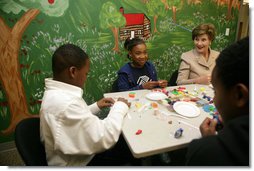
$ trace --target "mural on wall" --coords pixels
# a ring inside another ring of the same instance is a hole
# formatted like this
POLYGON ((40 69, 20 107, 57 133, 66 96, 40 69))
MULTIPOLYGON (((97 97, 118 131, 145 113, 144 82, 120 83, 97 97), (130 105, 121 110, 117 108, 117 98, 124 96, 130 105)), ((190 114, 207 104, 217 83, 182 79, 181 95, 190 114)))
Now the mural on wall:
POLYGON ((119 52, 118 39, 119 35, 118 37, 119 32, 118 34, 119 27, 124 26, 126 22, 124 18, 119 12, 116 6, 116 5, 111 2, 107 2, 103 4, 101 9, 99 18, 100 20, 100 26, 103 28, 110 28, 114 36, 114 44, 115 44, 113 48, 114 51, 119 52))
POLYGON ((0 20, 0 24, 1 30, 0 35, 1 39, 0 44, 0 67, 1 65, 0 76, 1 84, 6 93, 7 102, 9 106, 10 110, 11 118, 9 127, 7 129, 0 131, 4 134, 9 134, 13 132, 15 128, 17 123, 22 119, 33 116, 29 112, 27 104, 26 96, 21 78, 20 67, 18 57, 19 56, 20 42, 24 32, 31 22, 41 11, 45 13, 50 16, 61 16, 68 6, 68 0, 63 1, 59 1, 54 4, 54 0, 49 0, 47 4, 43 1, 24 0, 21 2, 25 5, 29 6, 34 4, 34 9, 30 9, 17 3, 14 1, 7 1, 1 8, 4 12, 9 13, 13 12, 13 13, 17 14, 23 10, 27 12, 15 23, 12 29, 7 25, 1 17, 0 20))
POLYGON ((143 13, 124 13, 124 9, 122 6, 120 9, 121 14, 125 17, 126 24, 125 25, 125 26, 120 28, 120 38, 123 42, 124 41, 128 38, 140 37, 141 38, 145 40, 146 40, 150 37, 151 29, 151 23, 149 18, 143 13))
POLYGON ((235 40, 240 1, 236 0, 117 0, 95 0, 91 1, 87 0, 78 0, 74 1, 64 0, 1 0, 0 5, 0 82, 0 143, 7 142, 13 140, 13 132, 17 123, 21 120, 28 117, 37 117, 39 112, 41 99, 43 94, 44 86, 44 78, 52 76, 51 67, 51 57, 56 48, 67 42, 76 44, 85 50, 89 55, 91 63, 91 68, 88 76, 88 80, 84 88, 84 98, 88 103, 92 103, 102 97, 104 92, 109 92, 112 84, 117 75, 116 73, 122 65, 128 61, 123 44, 127 37, 138 36, 143 37, 146 41, 149 53, 149 58, 155 65, 160 79, 169 79, 173 71, 179 67, 181 53, 193 48, 193 43, 191 39, 191 30, 200 23, 212 23, 216 26, 217 34, 216 38, 211 47, 219 51, 235 40), (224 35, 226 28, 230 28, 230 32, 229 36, 224 35))

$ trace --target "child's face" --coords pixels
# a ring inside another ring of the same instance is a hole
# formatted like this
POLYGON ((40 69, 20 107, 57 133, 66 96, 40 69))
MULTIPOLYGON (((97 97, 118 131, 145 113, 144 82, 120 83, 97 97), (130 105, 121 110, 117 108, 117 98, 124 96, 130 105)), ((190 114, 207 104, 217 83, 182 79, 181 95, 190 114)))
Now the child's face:
POLYGON ((83 88, 84 85, 86 81, 88 73, 90 69, 90 60, 87 59, 86 64, 87 65, 83 66, 79 71, 78 69, 75 77, 75 78, 76 82, 75 80, 77 86, 81 88, 83 88))
POLYGON ((143 67, 146 62, 148 59, 148 55, 147 51, 146 46, 145 44, 138 44, 140 45, 135 45, 137 46, 133 47, 131 51, 129 51, 129 54, 133 62, 133 65, 137 67, 143 67))

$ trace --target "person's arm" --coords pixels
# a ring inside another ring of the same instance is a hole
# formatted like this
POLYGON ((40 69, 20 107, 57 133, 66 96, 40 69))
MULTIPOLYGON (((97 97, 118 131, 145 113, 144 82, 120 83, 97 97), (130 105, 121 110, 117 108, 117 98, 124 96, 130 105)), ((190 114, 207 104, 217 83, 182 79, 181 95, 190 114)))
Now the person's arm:
POLYGON ((150 67, 148 68, 149 70, 149 72, 152 78, 152 81, 158 81, 156 68, 155 67, 153 64, 154 63, 148 62, 147 62, 150 67))
POLYGON ((191 84, 195 83, 195 79, 189 79, 190 71, 191 67, 190 69, 190 65, 188 61, 184 59, 187 57, 185 57, 185 53, 183 53, 181 57, 181 61, 178 72, 177 85, 190 84, 191 84))
POLYGON ((100 100, 96 102, 91 105, 88 106, 90 110, 93 114, 97 114, 102 108, 106 107, 110 107, 115 103, 114 99, 110 98, 104 98, 100 99, 100 100))
POLYGON ((108 115, 104 120, 101 120, 96 116, 92 114, 85 102, 78 100, 71 103, 61 114, 58 118, 48 118, 48 124, 51 125, 51 129, 53 136, 55 140, 54 148, 56 151, 60 151, 65 154, 76 155, 89 155, 97 153, 108 149, 114 145, 118 140, 122 127, 123 119, 126 114, 128 110, 128 106, 124 102, 120 101, 115 102, 108 115))
POLYGON ((92 112, 92 114, 96 115, 97 113, 101 111, 102 110, 98 107, 97 102, 94 103, 88 106, 90 111, 92 112))
POLYGON ((186 56, 189 54, 183 53, 181 57, 181 61, 180 66, 178 72, 177 85, 195 84, 209 84, 210 82, 210 76, 203 76, 195 78, 189 79, 192 68, 191 69, 191 61, 189 60, 194 60, 189 57, 191 56, 186 56))
POLYGON ((211 76, 210 74, 204 74, 204 70, 200 68, 196 68, 198 67, 198 61, 195 61, 194 56, 188 52, 187 53, 183 53, 181 57, 181 61, 178 73, 177 84, 177 85, 194 84, 206 84, 206 85, 210 84, 211 76), (196 72, 196 77, 190 79, 190 76, 191 72, 196 72))
POLYGON ((127 74, 128 73, 119 73, 118 76, 118 90, 121 91, 127 91, 136 90, 143 89, 142 85, 134 85, 133 81, 132 83, 131 81, 133 80, 129 80, 129 78, 127 74))

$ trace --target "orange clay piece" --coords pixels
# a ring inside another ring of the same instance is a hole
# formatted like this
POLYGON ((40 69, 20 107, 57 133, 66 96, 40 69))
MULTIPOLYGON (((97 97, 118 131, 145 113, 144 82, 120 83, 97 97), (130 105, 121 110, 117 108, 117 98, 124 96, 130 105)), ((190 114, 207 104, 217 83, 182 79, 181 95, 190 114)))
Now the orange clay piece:
POLYGON ((129 93, 129 97, 131 98, 135 98, 135 93, 129 93))
POLYGON ((151 103, 152 108, 158 108, 158 104, 154 102, 151 103))

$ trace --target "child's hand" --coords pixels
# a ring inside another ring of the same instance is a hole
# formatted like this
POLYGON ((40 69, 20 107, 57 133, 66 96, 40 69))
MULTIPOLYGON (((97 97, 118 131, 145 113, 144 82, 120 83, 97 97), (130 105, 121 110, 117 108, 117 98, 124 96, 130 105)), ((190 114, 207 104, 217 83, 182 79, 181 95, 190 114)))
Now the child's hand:
POLYGON ((216 135, 216 127, 217 121, 213 119, 211 119, 207 117, 202 123, 200 126, 200 130, 203 137, 211 135, 216 135))
POLYGON ((159 85, 162 89, 163 88, 167 87, 168 83, 168 81, 166 80, 159 80, 158 83, 159 81, 159 85))
POLYGON ((144 89, 153 89, 153 88, 158 86, 159 84, 159 82, 157 81, 150 81, 148 82, 147 82, 143 84, 142 85, 144 89))
POLYGON ((97 102, 98 107, 101 109, 105 107, 111 107, 115 102, 113 98, 103 98, 98 101, 97 102))
POLYGON ((124 102, 129 108, 131 105, 130 101, 129 103, 127 99, 123 98, 118 98, 117 101, 119 101, 124 102))

